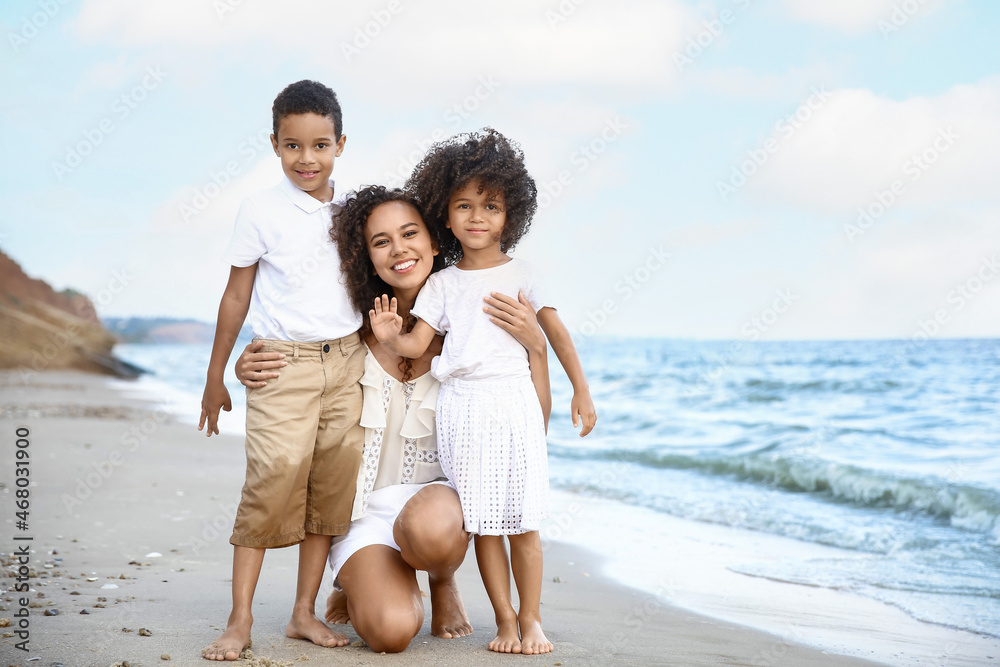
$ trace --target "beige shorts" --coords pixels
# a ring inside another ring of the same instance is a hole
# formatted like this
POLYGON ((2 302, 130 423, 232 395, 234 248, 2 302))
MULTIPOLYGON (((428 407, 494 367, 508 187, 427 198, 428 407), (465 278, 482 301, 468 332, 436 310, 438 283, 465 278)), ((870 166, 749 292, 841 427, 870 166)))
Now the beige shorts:
POLYGON ((247 390, 246 452, 247 460, 246 478, 230 544, 241 546, 271 548, 289 546, 303 541, 305 534, 344 535, 349 528, 364 442, 364 428, 359 425, 362 407, 362 392, 359 380, 363 376, 365 352, 358 333, 340 339, 318 343, 264 340, 263 352, 284 352, 287 365, 279 370, 279 378, 268 380, 266 387, 247 390))

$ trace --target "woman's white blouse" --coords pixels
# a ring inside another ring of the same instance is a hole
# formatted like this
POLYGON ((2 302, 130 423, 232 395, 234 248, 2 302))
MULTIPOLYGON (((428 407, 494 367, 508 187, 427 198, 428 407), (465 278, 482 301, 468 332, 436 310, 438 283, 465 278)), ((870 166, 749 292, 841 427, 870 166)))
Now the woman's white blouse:
POLYGON ((396 484, 422 483, 446 479, 438 461, 435 425, 435 414, 439 385, 429 372, 407 382, 399 382, 383 369, 369 349, 365 359, 365 372, 360 381, 363 392, 363 406, 360 424, 365 428, 365 442, 352 515, 352 521, 364 516, 372 490, 396 484))

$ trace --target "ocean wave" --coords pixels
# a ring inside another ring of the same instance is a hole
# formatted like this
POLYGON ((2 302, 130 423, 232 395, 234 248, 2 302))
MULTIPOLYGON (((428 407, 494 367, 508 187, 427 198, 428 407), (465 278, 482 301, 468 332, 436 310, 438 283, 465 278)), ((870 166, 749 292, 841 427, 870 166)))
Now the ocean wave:
POLYGON ((792 395, 800 393, 817 392, 835 392, 840 394, 853 393, 877 394, 896 389, 904 386, 899 382, 889 379, 881 379, 867 377, 852 380, 830 379, 813 380, 800 382, 779 380, 770 378, 749 378, 742 384, 752 392, 775 392, 781 395, 792 395))
POLYGON ((738 456, 716 455, 712 456, 637 450, 583 451, 551 444, 549 454, 562 458, 579 460, 590 459, 627 462, 646 467, 693 471, 711 475, 731 476, 741 480, 791 492, 813 494, 862 507, 891 509, 901 513, 913 513, 948 521, 956 528, 990 534, 1000 540, 1000 493, 993 490, 943 480, 910 478, 840 463, 767 451, 770 447, 753 454, 738 456))

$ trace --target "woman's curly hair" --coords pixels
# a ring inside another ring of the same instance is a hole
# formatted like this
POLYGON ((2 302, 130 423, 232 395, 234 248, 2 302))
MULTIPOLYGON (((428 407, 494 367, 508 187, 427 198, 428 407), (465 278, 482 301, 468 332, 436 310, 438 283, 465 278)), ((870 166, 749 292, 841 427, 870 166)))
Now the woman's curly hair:
MULTIPOLYGON (((409 204, 421 215, 421 208, 414 197, 400 189, 389 189, 383 186, 369 185, 349 194, 341 209, 334 216, 330 235, 337 247, 341 268, 351 303, 363 316, 362 335, 368 339, 371 332, 369 313, 376 297, 385 294, 393 295, 393 289, 379 277, 370 258, 365 229, 368 218, 375 208, 384 203, 397 201, 409 204)), ((399 366, 404 374, 404 380, 408 379, 412 366, 412 360, 407 359, 399 366)), ((439 270, 445 266, 440 254, 435 257, 432 272, 439 270)), ((412 314, 404 324, 404 330, 409 332, 417 319, 412 314)))
POLYGON ((448 219, 448 209, 452 194, 474 180, 480 180, 484 191, 491 195, 503 195, 506 218, 500 242, 502 252, 510 251, 527 231, 537 207, 537 189, 534 181, 526 170, 523 153, 517 143, 509 140, 491 127, 476 132, 454 136, 432 146, 403 187, 420 202, 426 224, 439 245, 441 254, 446 265, 455 264, 462 256, 462 246, 445 225, 448 219))

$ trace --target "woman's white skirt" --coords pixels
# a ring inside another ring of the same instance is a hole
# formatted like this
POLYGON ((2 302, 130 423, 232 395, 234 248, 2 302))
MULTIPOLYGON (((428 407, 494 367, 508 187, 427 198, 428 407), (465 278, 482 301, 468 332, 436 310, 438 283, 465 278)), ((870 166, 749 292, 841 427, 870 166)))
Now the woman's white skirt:
POLYGON ((425 483, 395 484, 371 491, 368 507, 365 515, 353 521, 350 526, 347 534, 332 538, 328 559, 335 589, 341 590, 338 579, 339 573, 343 566, 356 552, 370 545, 385 545, 400 552, 400 548, 394 538, 394 525, 398 516, 411 498, 428 486, 436 484, 450 485, 443 481, 433 481, 425 483))
POLYGON ((548 516, 549 492, 547 456, 543 416, 534 386, 529 377, 512 379, 488 380, 464 380, 449 378, 441 383, 437 408, 437 428, 438 450, 441 467, 460 496, 466 532, 483 535, 509 535, 538 530, 542 519, 548 516))

